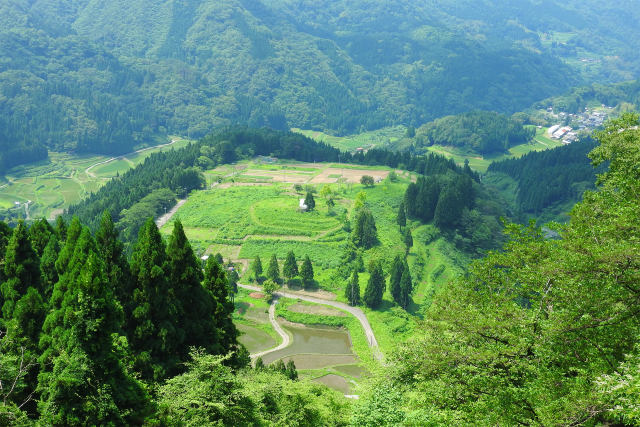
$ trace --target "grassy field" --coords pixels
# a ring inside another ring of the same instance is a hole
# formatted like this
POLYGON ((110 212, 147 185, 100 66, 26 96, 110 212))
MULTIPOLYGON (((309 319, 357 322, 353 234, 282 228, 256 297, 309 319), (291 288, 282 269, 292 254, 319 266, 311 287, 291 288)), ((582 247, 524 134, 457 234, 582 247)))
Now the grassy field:
MULTIPOLYGON (((198 255, 221 253, 226 260, 230 259, 243 267, 242 281, 246 283, 253 279, 246 269, 257 255, 261 257, 265 271, 271 254, 276 254, 281 268, 287 252, 292 250, 299 261, 308 254, 313 263, 316 281, 326 297, 330 291, 339 301, 345 301, 343 294, 347 282, 336 273, 350 235, 344 229, 345 221, 349 218, 356 195, 361 191, 366 194, 366 202, 374 216, 380 244, 362 254, 366 265, 373 259, 381 260, 387 272, 396 253, 406 252, 402 237, 396 222, 397 211, 412 175, 400 172, 397 183, 384 179, 369 189, 353 182, 365 174, 384 174, 389 168, 333 164, 310 164, 290 162, 257 164, 254 160, 205 172, 211 185, 208 189, 193 193, 177 213, 198 255), (316 190, 316 210, 312 212, 298 212, 298 201, 311 188, 316 190), (319 194, 323 186, 329 186, 335 195, 336 206, 329 211, 325 200, 319 194)), ((412 304, 407 312, 395 305, 387 289, 381 309, 366 311, 384 353, 389 353, 400 338, 409 335, 431 300, 434 291, 461 273, 468 260, 462 256, 440 234, 434 226, 408 222, 414 237, 414 245, 407 257, 415 284, 412 304)), ((365 342, 358 345, 358 334, 362 334, 360 325, 353 319, 335 316, 333 320, 324 320, 327 325, 339 324, 349 329, 355 350, 362 361, 371 356, 365 342)), ((319 323, 317 316, 305 313, 283 312, 282 316, 299 323, 319 323)), ((365 272, 360 275, 361 293, 365 290, 369 275, 365 272)), ((260 333, 246 327, 252 335, 251 344, 258 342, 260 333)), ((316 376, 335 374, 333 369, 314 372, 316 376)), ((165 236, 171 232, 172 226, 170 222, 160 230, 165 236)))
POLYGON ((389 127, 374 131, 370 131, 359 134, 341 137, 326 134, 319 131, 305 130, 294 128, 290 131, 302 134, 317 141, 325 143, 345 151, 353 152, 358 148, 366 149, 376 147, 381 148, 393 143, 404 136, 406 132, 406 127, 402 126, 396 126, 394 127, 389 127))
POLYGON ((68 206, 79 201, 98 189, 116 175, 121 174, 138 164, 153 153, 183 147, 190 142, 173 136, 176 142, 170 146, 153 148, 110 161, 111 157, 96 155, 77 155, 65 153, 50 152, 47 160, 27 165, 21 165, 10 170, 2 179, 3 183, 0 187, 0 208, 5 209, 14 208, 24 212, 24 203, 31 201, 29 205, 30 218, 42 217, 53 218, 68 206), (22 204, 17 208, 15 201, 22 204))

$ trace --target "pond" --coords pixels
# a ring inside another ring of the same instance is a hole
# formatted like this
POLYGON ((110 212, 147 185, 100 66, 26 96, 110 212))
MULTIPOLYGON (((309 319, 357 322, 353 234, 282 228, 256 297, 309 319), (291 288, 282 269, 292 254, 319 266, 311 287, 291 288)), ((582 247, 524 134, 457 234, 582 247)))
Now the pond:
POLYGON ((245 346, 250 353, 259 352, 277 346, 276 340, 266 332, 258 328, 237 322, 236 327, 241 333, 238 341, 245 346))

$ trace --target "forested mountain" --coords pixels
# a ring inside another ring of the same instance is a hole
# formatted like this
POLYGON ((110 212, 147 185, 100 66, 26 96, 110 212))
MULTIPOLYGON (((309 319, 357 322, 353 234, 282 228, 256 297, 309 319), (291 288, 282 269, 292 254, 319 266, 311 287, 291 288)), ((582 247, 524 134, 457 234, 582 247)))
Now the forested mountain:
POLYGON ((611 81, 637 77, 638 55, 631 47, 638 38, 637 10, 618 3, 605 11, 599 2, 467 1, 341 1, 235 0, 211 1, 199 0, 133 1, 45 0, 25 2, 9 0, 0 5, 0 118, 0 147, 6 166, 44 156, 44 149, 121 152, 148 140, 151 135, 172 132, 199 138, 217 126, 238 123, 283 129, 289 126, 341 132, 350 132, 396 124, 418 125, 442 116, 477 109, 511 113, 595 77, 611 81))

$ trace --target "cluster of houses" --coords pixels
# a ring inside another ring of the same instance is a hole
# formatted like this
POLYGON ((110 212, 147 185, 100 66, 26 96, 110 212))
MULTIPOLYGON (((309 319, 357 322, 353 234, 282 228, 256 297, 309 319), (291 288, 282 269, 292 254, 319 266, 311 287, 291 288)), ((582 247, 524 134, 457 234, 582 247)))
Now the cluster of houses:
POLYGON ((551 138, 555 139, 562 140, 563 144, 569 144, 576 141, 578 138, 577 133, 573 131, 573 129, 569 126, 565 126, 555 125, 551 127, 547 131, 551 138))
POLYGON ((578 132, 589 132, 601 126, 608 118, 610 114, 608 110, 612 110, 614 107, 608 107, 603 104, 601 109, 598 110, 586 108, 584 112, 576 114, 561 112, 553 114, 553 110, 550 106, 548 111, 552 113, 554 117, 558 119, 563 120, 565 124, 570 123, 578 128, 577 130, 567 125, 555 125, 549 128, 547 132, 551 138, 561 140, 565 144, 570 144, 578 139, 578 132))

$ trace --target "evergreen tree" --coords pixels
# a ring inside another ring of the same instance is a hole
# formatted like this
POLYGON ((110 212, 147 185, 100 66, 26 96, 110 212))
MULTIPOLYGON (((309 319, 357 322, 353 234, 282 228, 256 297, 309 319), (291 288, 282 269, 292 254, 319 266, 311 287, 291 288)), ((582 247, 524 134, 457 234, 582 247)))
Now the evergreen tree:
POLYGON ((265 369, 264 361, 263 361, 262 357, 258 357, 255 362, 254 368, 257 370, 261 370, 265 369))
POLYGON ((125 425, 140 424, 152 411, 148 396, 140 384, 126 373, 114 348, 113 334, 119 332, 122 319, 122 311, 114 296, 104 271, 104 266, 98 256, 91 249, 89 254, 81 257, 87 260, 81 267, 81 273, 67 288, 61 304, 46 320, 62 321, 61 327, 48 344, 56 355, 52 360, 50 371, 41 375, 39 381, 41 421, 45 424, 74 426, 89 425, 125 425))
POLYGON ((258 254, 252 264, 252 270, 254 274, 256 281, 259 281, 261 276, 263 272, 263 269, 260 257, 258 254))
POLYGON ((404 233, 404 241, 406 248, 406 253, 408 254, 410 250, 413 245, 413 240, 411 230, 407 228, 404 233))
POLYGON ((305 198, 304 203, 307 207, 308 211, 311 211, 315 209, 315 201, 313 195, 309 190, 306 194, 305 198))
POLYGON ((26 226, 23 221, 19 221, 17 227, 15 228, 7 246, 4 261, 4 276, 5 280, 0 289, 2 296, 2 317, 6 323, 13 317, 15 306, 20 299, 27 294, 28 288, 34 288, 39 294, 41 291, 41 285, 40 262, 31 244, 26 226))
POLYGON ((40 262, 40 266, 42 281, 42 296, 45 301, 49 301, 52 294, 55 283, 58 281, 59 277, 55 264, 60 251, 58 240, 58 236, 56 234, 52 234, 43 252, 40 262))
POLYGON ((32 246, 34 250, 38 256, 42 256, 44 250, 49 240, 50 235, 54 233, 54 229, 45 218, 40 218, 42 219, 36 221, 30 226, 29 231, 29 238, 31 242, 32 246))
POLYGON ((289 379, 294 380, 294 381, 298 379, 298 373, 294 362, 292 358, 287 362, 286 367, 286 374, 289 379))
POLYGON ((293 251, 289 251, 283 265, 283 269, 282 272, 284 277, 290 280, 298 274, 298 268, 295 256, 293 251))
POLYGON ((304 286, 306 287, 312 285, 314 282, 314 273, 312 263, 308 255, 306 255, 301 267, 300 272, 304 286))
POLYGON ((402 202, 401 202, 398 210, 397 219, 396 218, 397 224, 401 227, 405 227, 406 225, 406 217, 404 201, 402 202))
POLYGON ((267 278, 275 282, 279 282, 280 276, 280 272, 277 259, 275 254, 273 254, 270 260, 267 271, 267 278))
POLYGON ((180 304, 176 297, 175 288, 169 284, 167 258, 165 244, 152 218, 149 218, 140 230, 138 240, 134 248, 131 261, 131 269, 134 282, 134 289, 124 302, 127 320, 127 333, 134 360, 134 367, 141 375, 143 379, 159 381, 178 372, 180 368, 184 332, 181 327, 183 321, 178 317, 181 311, 180 304))
POLYGON ((237 348, 238 344, 237 342, 238 332, 232 320, 232 315, 235 307, 228 297, 228 289, 229 287, 225 272, 222 267, 215 259, 210 257, 207 261, 205 268, 204 279, 204 288, 209 291, 213 298, 214 309, 212 314, 218 335, 219 348, 218 352, 225 354, 237 348))
MULTIPOLYGON (((178 349, 180 360, 187 361, 190 347, 202 348, 210 353, 219 352, 219 339, 215 322, 219 320, 214 314, 216 310, 216 305, 212 296, 201 284, 203 276, 199 261, 195 255, 187 238, 180 220, 176 219, 173 225, 173 230, 167 245, 167 272, 170 284, 175 296, 174 307, 176 311, 171 316, 179 321, 181 326, 180 330, 184 335, 180 337, 182 344, 178 349)), ((222 273, 222 287, 227 286, 226 279, 222 273)), ((205 283, 210 286, 215 287, 216 283, 215 280, 205 283)), ((213 257, 208 258, 219 266, 213 257)))
POLYGON ((358 253, 358 254, 355 260, 355 269, 359 272, 364 272, 365 270, 364 261, 361 253, 358 253))
POLYGON ((405 263, 402 256, 398 254, 394 259, 391 270, 390 274, 389 283, 390 292, 394 300, 401 306, 402 297, 401 280, 404 269, 405 263))
POLYGON ((108 211, 104 211, 95 238, 96 240, 98 253, 104 262, 105 272, 109 281, 111 288, 116 296, 121 302, 126 299, 125 294, 132 292, 132 281, 130 268, 123 251, 123 245, 118 239, 118 232, 108 211))
POLYGON ((460 220, 464 204, 461 199, 461 195, 457 193, 453 185, 448 185, 441 193, 436 206, 434 216, 434 224, 441 228, 446 229, 454 227, 460 220))
POLYGON ((224 265, 224 262, 223 257, 220 253, 216 253, 215 258, 215 259, 220 265, 224 265))
POLYGON ((405 260, 403 265, 403 269, 402 274, 399 285, 400 289, 400 296, 399 300, 396 300, 400 306, 406 310, 411 302, 411 295, 413 288, 411 277, 408 265, 405 260))
POLYGON ((358 271, 356 268, 353 272, 350 280, 345 289, 345 295, 350 305, 355 306, 360 304, 360 295, 359 280, 358 271))
POLYGON ((374 261, 370 268, 370 275, 363 299, 364 303, 370 308, 375 309, 381 304, 383 295, 385 290, 385 283, 383 270, 379 261, 374 261))
POLYGON ((58 240, 62 242, 66 240, 68 227, 63 217, 62 216, 58 216, 57 218, 56 216, 55 228, 55 232, 58 237, 58 240))
POLYGON ((351 234, 352 240, 356 246, 368 249, 374 246, 377 242, 377 230, 373 216, 367 208, 359 209, 356 214, 355 224, 351 234))

